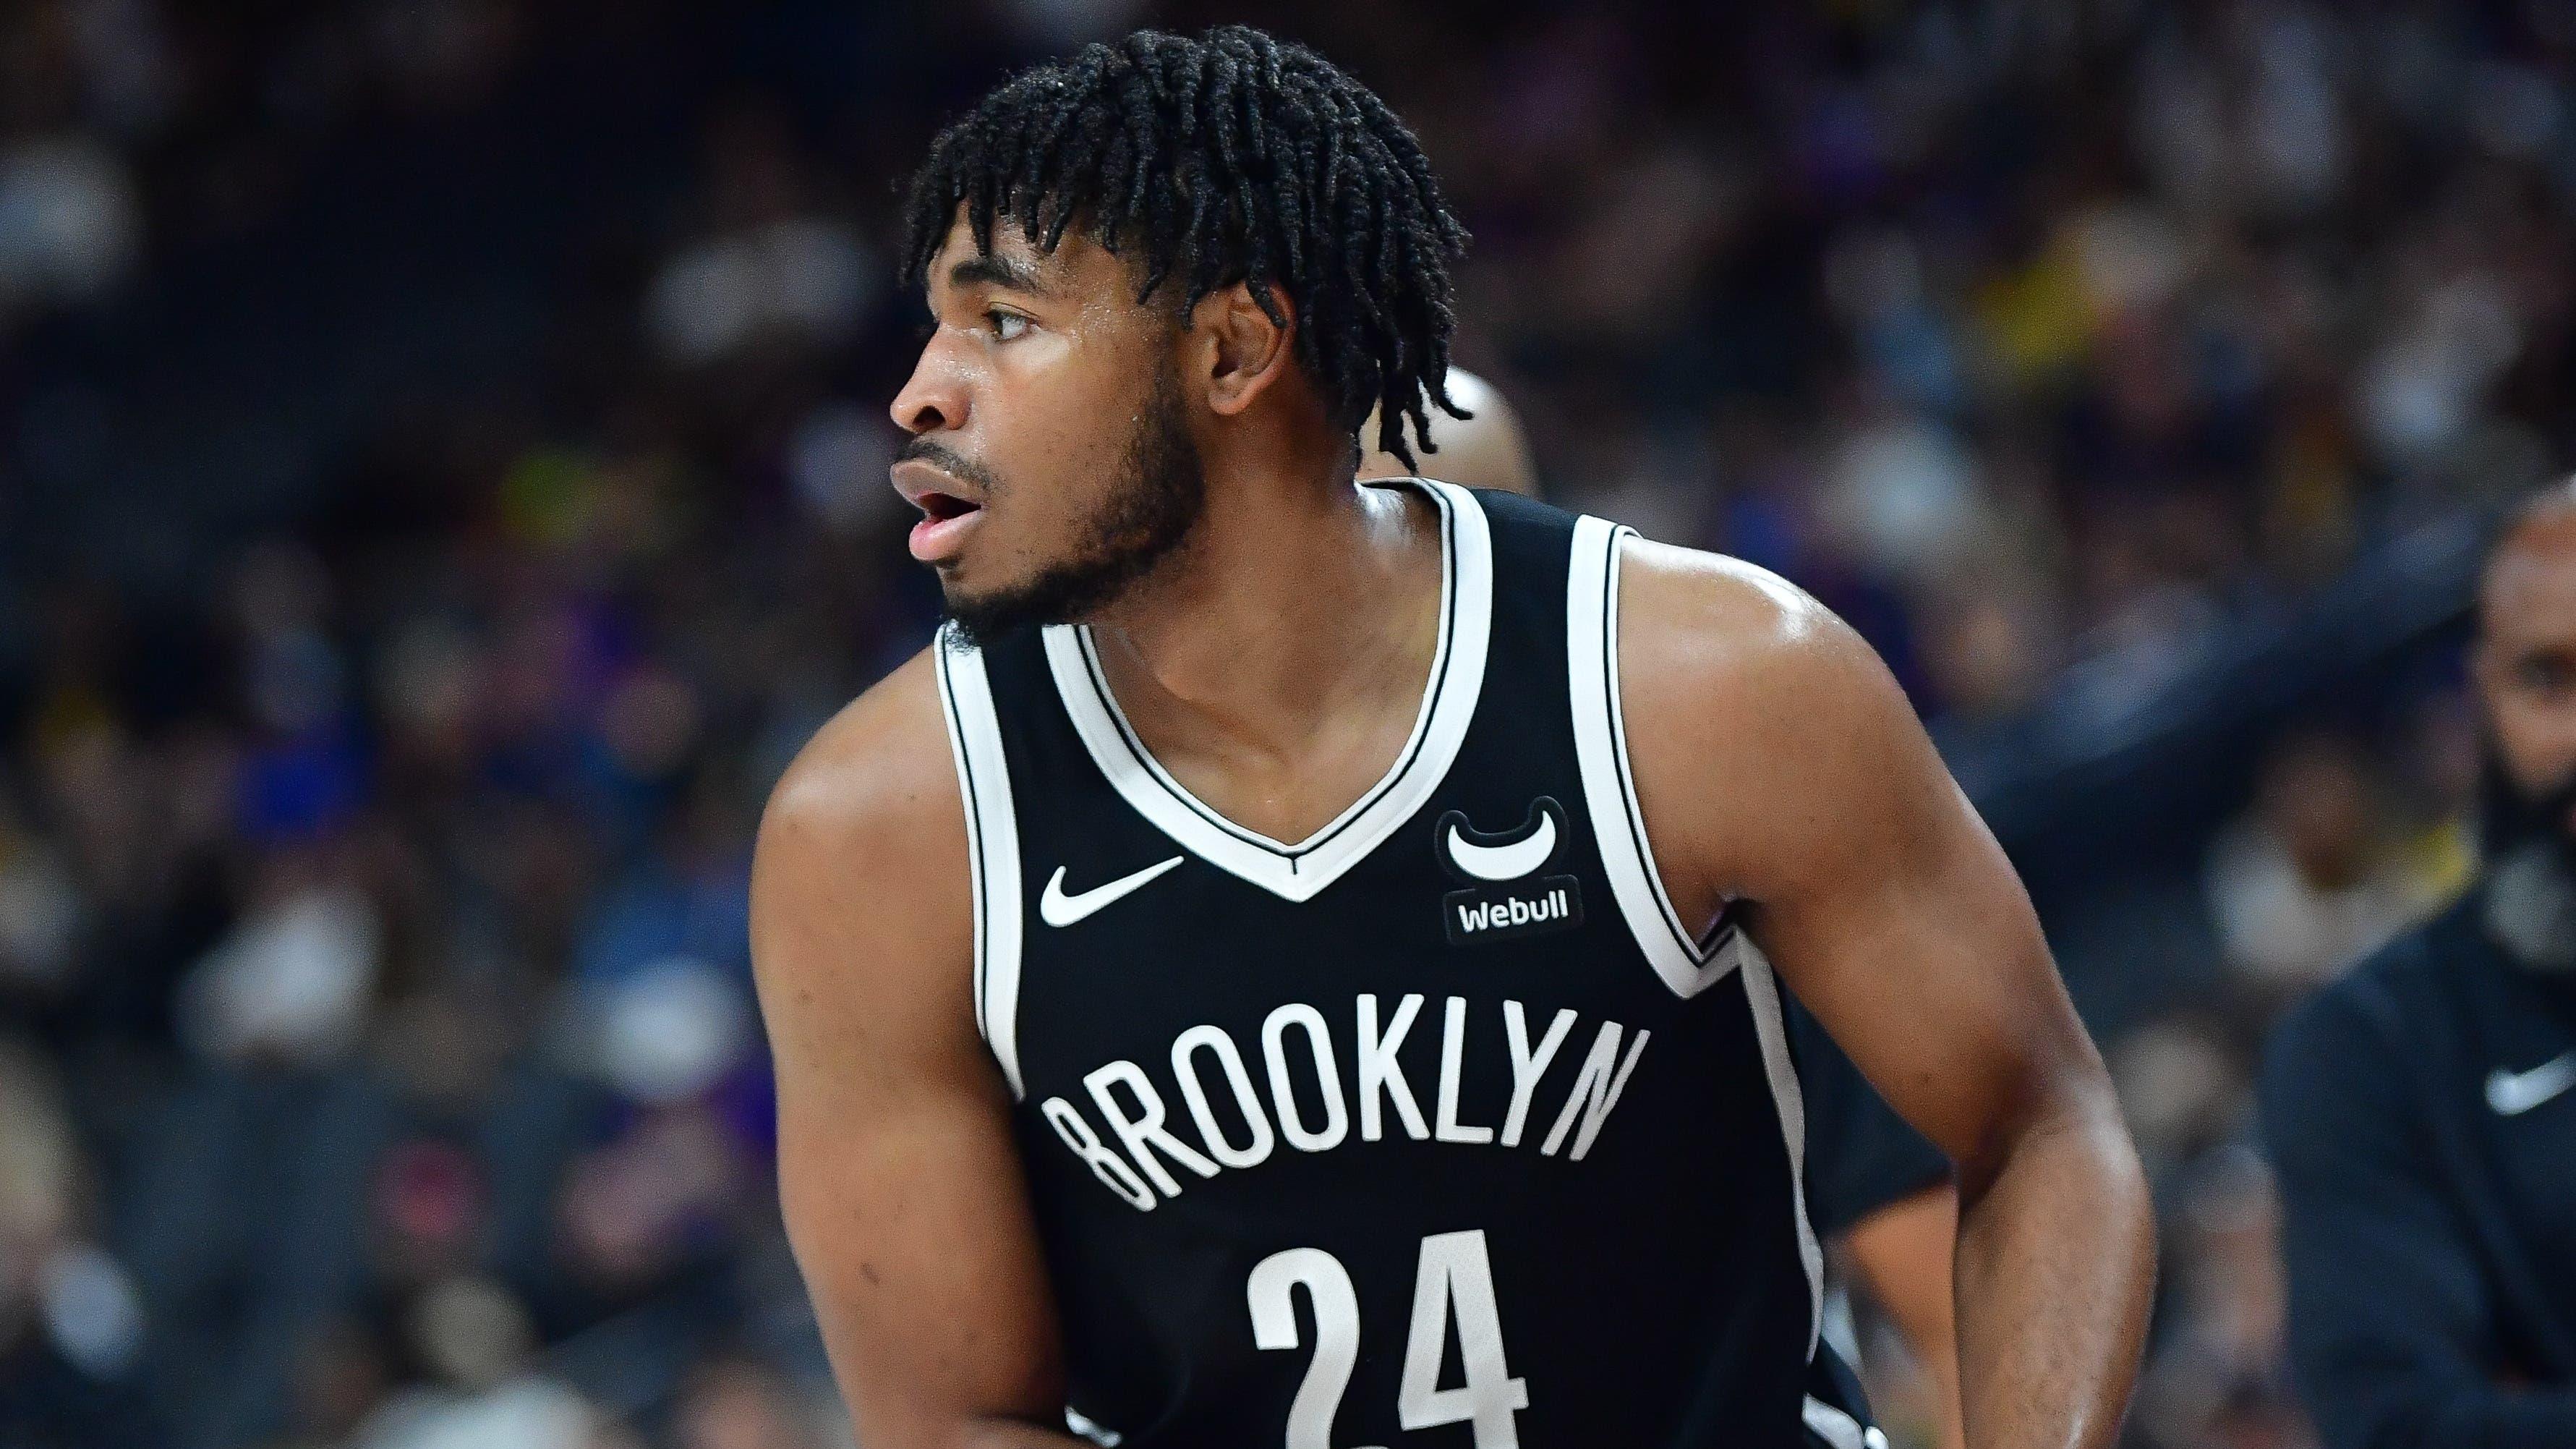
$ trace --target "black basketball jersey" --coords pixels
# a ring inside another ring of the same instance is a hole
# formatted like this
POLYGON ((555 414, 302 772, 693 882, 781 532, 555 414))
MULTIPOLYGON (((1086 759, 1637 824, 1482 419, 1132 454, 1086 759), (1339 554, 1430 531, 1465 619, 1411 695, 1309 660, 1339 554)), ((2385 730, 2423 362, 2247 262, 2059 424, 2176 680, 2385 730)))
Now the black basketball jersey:
POLYGON ((1103 1444, 1200 1449, 1638 1449, 1883 1444, 1817 1353, 1819 1251, 1802 1204, 1802 1111, 1771 967, 1730 922, 1696 940, 1663 896, 1630 782, 1616 682, 1619 528, 1512 497, 1410 479, 1439 508, 1445 550, 1441 642, 1413 734, 1382 781, 1306 841, 1278 843, 1222 818, 1164 772, 1121 717, 1084 628, 1025 630, 977 651, 950 637, 936 652, 975 860, 977 1022, 1016 1098, 1016 1131, 1067 1348, 1072 1428, 1103 1444))

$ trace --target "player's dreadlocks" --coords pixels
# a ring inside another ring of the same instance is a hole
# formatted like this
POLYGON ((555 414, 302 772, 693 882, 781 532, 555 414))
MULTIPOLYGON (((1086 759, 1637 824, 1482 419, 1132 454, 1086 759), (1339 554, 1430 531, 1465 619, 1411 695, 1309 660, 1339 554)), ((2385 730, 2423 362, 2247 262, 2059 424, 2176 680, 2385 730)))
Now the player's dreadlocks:
POLYGON ((1408 418, 1427 451, 1427 403, 1463 417, 1444 389, 1453 326, 1451 268, 1468 236, 1444 202, 1417 139, 1374 93, 1311 51, 1243 26, 1222 26, 1194 39, 1146 30, 1014 76, 938 137, 910 189, 905 285, 918 285, 963 204, 978 249, 989 251, 997 217, 1017 222, 1032 245, 1050 253, 1076 224, 1114 253, 1132 246, 1144 273, 1140 304, 1169 277, 1180 280, 1182 313, 1213 291, 1241 280, 1276 324, 1288 326, 1269 289, 1276 283, 1295 309, 1295 356, 1326 398, 1336 425, 1355 435, 1373 405, 1381 410, 1378 446, 1415 466, 1399 420, 1408 418))

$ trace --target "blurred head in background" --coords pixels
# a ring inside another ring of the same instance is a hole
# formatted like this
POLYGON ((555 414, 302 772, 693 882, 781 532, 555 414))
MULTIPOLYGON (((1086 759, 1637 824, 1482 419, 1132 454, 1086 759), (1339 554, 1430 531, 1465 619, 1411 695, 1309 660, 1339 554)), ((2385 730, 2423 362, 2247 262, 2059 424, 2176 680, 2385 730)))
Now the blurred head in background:
MULTIPOLYGON (((1410 476, 1417 466, 1443 480, 1471 487, 1497 489, 1535 498, 1540 492, 1536 462, 1516 410, 1489 381, 1463 368, 1451 367, 1444 380, 1448 396, 1465 411, 1458 416, 1434 415, 1420 439, 1437 462, 1410 462, 1383 448, 1371 447, 1358 469, 1361 479, 1410 476)), ((1361 435, 1364 443, 1376 432, 1378 414, 1373 412, 1361 435)))
POLYGON ((2490 866, 2488 924, 2500 943, 2524 965, 2561 975, 2576 972, 2576 479, 2553 484, 2514 512, 2501 534, 2483 576, 2473 668, 2490 735, 2483 827, 2490 866))
POLYGON ((1292 476, 1343 483, 1357 460, 1356 434, 1374 406, 1388 409, 1378 442, 1410 459, 1399 424, 1440 403, 1452 322, 1450 269, 1465 241, 1412 134, 1376 95, 1310 51, 1237 26, 1190 38, 1143 31, 1018 75, 940 136, 914 182, 907 214, 906 280, 924 286, 934 325, 891 413, 910 436, 892 470, 896 488, 924 514, 909 536, 912 556, 938 570, 948 609, 972 634, 1091 616, 1179 548, 1229 479, 1292 476))

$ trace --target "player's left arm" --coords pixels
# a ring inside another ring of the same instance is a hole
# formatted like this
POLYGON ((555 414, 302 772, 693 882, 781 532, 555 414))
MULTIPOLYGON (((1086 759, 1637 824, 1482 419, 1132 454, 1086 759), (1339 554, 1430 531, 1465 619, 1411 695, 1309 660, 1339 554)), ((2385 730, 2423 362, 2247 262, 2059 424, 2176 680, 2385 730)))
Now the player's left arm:
POLYGON ((2153 1275, 2153 1221, 2142 1175, 2099 1056, 2072 1010, 2018 877, 1941 762, 1892 677, 1868 647, 1824 607, 1760 569, 1690 551, 1632 542, 1622 558, 1620 682, 1636 790, 1667 889, 1685 920, 1710 919, 1731 900, 1778 971, 1894 1107, 1957 1162, 1961 1198, 1955 1288, 1964 1426, 1974 1449, 2071 1449, 2113 1442, 2135 1372, 2153 1275))

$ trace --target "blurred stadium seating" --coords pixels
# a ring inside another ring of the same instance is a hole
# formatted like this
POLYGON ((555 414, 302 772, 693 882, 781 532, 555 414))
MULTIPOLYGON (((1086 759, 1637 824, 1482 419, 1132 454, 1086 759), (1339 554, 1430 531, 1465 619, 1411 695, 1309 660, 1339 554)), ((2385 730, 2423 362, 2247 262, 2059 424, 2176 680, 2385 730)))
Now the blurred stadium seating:
MULTIPOLYGON (((749 834, 767 784, 817 723, 926 637, 937 596, 903 556, 883 404, 908 365, 919 309, 888 277, 893 189, 939 120, 1011 64, 1136 24, 1263 20, 1352 67, 1414 122, 1474 233, 1459 356, 1517 399, 1560 499, 1777 568, 1842 610, 1886 654, 2024 870, 2130 1106, 2165 1212, 2167 1274, 2134 1443, 2283 1449, 2309 1442, 2283 1384, 2269 1186, 2247 1143, 2247 1068, 2271 1015, 2462 879, 2475 739, 2455 655, 2476 520, 2576 452, 2576 9, 2548 0, 1608 4, 1156 5, 1117 0, 838 3, 30 0, 0 9, 0 1441, 89 1445, 815 1446, 846 1441, 771 1200, 768 1097, 743 940, 749 834)), ((1903 1430, 1910 1391, 1890 1349, 1879 1392, 1903 1430)))

